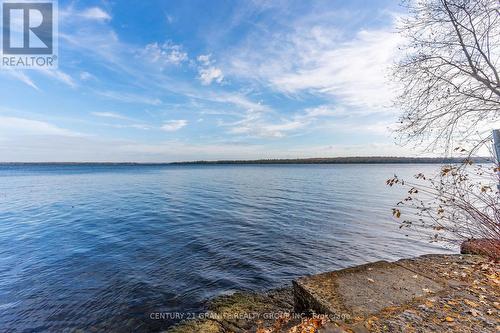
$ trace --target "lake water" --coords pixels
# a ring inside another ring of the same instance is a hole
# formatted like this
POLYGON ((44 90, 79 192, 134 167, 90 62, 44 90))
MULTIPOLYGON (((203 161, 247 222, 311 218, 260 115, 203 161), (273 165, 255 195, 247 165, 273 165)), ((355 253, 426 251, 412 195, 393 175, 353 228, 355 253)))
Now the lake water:
POLYGON ((390 260, 446 250, 399 229, 391 216, 391 206, 402 198, 402 190, 385 187, 385 180, 393 175, 410 176, 418 172, 430 173, 438 169, 436 165, 301 165, 175 166, 60 166, 54 165, 0 166, 0 332, 71 332, 75 329, 93 332, 137 332, 158 331, 171 325, 172 321, 148 319, 151 312, 200 311, 208 298, 238 290, 264 290, 285 285, 298 276, 332 270, 381 259, 390 260))

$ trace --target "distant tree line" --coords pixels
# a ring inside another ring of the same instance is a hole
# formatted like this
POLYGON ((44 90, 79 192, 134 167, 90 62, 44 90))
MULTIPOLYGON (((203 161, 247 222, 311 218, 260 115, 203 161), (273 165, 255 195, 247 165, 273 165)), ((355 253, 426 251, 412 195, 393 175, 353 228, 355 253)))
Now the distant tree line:
MULTIPOLYGON (((464 163, 467 159, 463 157, 448 157, 444 158, 428 157, 404 157, 376 156, 368 157, 358 156, 355 157, 310 158, 284 159, 267 159, 245 160, 223 160, 209 161, 205 160, 177 162, 155 163, 116 162, 26 162, 12 162, 0 163, 0 165, 10 166, 17 165, 44 165, 48 166, 52 165, 71 166, 144 166, 179 165, 204 165, 231 164, 235 165, 244 164, 413 164, 417 163, 426 164, 445 164, 464 163)), ((491 160, 485 157, 474 157, 469 160, 478 163, 491 163, 491 160)))
MULTIPOLYGON (((188 164, 267 164, 387 164, 403 164, 422 163, 426 164, 459 163, 463 163, 465 158, 444 158, 422 157, 417 158, 407 157, 397 157, 375 156, 373 157, 345 157, 323 158, 282 159, 269 159, 247 160, 229 160, 207 161, 180 162, 170 163, 179 165, 188 164)), ((472 160, 477 163, 486 163, 490 161, 486 158, 477 157, 472 160)))

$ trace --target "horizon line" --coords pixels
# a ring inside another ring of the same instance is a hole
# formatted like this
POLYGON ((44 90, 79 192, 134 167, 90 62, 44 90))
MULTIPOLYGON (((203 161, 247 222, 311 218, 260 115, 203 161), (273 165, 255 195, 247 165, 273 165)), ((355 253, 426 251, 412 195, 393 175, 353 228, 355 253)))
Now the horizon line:
MULTIPOLYGON (((338 163, 336 164, 375 163, 406 163, 417 162, 428 163, 451 162, 460 162, 468 158, 466 157, 419 157, 397 156, 379 156, 350 156, 328 157, 292 158, 273 158, 251 159, 235 159, 213 160, 195 160, 164 162, 147 162, 125 161, 118 162, 106 161, 38 161, 40 162, 32 161, 23 162, 19 161, 0 161, 0 165, 44 164, 61 165, 93 165, 106 165, 171 165, 194 164, 330 164, 338 163)), ((492 158, 482 156, 471 157, 472 161, 487 162, 492 158)))

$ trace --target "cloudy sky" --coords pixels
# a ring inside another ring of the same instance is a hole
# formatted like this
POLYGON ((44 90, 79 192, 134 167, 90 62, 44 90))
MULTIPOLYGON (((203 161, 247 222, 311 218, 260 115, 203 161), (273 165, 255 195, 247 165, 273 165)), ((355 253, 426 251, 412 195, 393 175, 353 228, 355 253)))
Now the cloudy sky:
POLYGON ((401 41, 395 31, 395 24, 402 11, 397 1, 264 1, 59 1, 59 66, 57 70, 0 70, 0 161, 127 161, 150 162, 208 159, 231 159, 321 157, 365 155, 415 155, 414 151, 395 145, 390 130, 399 114, 391 105, 393 87, 388 78, 388 68, 397 55, 397 46, 401 41))

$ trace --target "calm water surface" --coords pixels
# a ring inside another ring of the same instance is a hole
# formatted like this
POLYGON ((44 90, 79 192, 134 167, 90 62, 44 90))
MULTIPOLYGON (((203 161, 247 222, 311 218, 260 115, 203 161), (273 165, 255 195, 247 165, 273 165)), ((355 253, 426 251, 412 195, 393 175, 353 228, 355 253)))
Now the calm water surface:
POLYGON ((77 328, 85 332, 136 332, 162 330, 172 322, 148 320, 150 312, 200 311, 207 298, 240 290, 262 290, 282 286, 298 276, 341 268, 380 259, 391 260, 432 252, 447 251, 422 239, 407 237, 391 219, 391 206, 401 198, 401 191, 385 187, 385 180, 395 174, 408 176, 421 171, 429 173, 438 167, 431 165, 283 165, 261 166, 0 166, 0 332, 71 332, 77 328))

